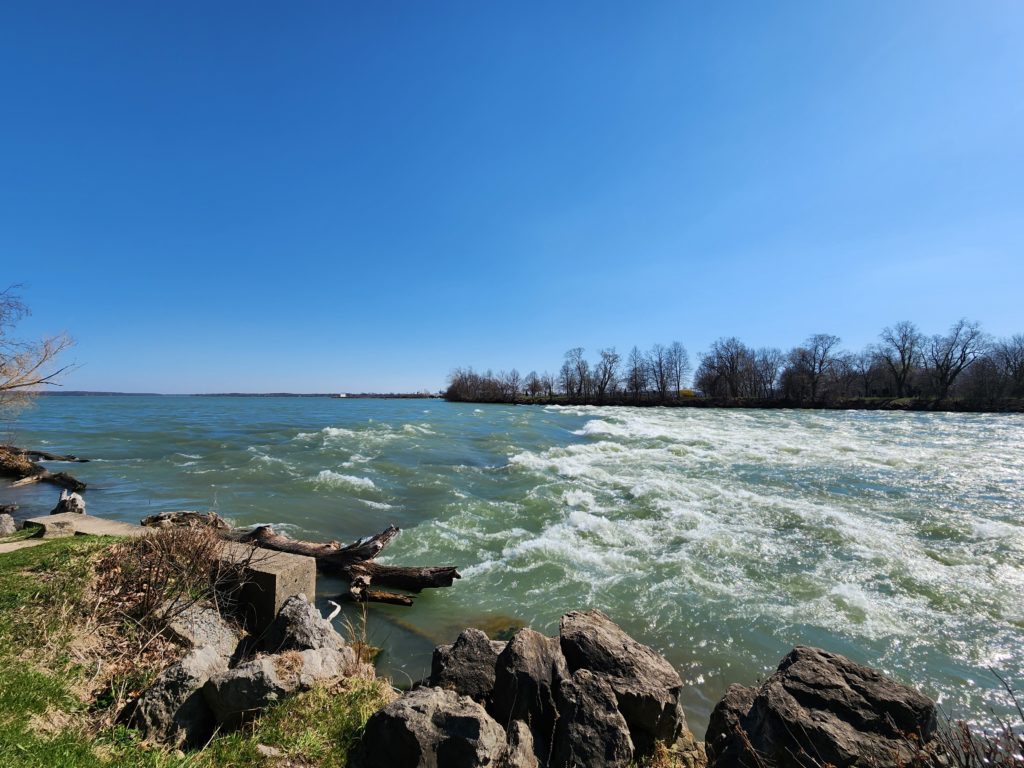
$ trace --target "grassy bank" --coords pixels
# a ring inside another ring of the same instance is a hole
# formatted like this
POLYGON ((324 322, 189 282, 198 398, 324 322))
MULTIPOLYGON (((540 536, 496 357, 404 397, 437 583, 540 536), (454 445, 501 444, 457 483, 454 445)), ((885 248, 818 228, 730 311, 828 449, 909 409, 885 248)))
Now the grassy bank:
POLYGON ((330 688, 317 688, 289 699, 267 711, 243 731, 215 736, 204 749, 189 754, 140 743, 137 732, 115 722, 125 695, 148 684, 168 659, 164 656, 125 661, 115 648, 118 633, 131 634, 132 626, 99 628, 98 600, 90 589, 93 564, 116 542, 112 539, 71 537, 0 555, 0 765, 15 768, 34 766, 187 766, 194 768, 209 766, 343 766, 367 718, 394 695, 386 682, 351 679, 330 688))

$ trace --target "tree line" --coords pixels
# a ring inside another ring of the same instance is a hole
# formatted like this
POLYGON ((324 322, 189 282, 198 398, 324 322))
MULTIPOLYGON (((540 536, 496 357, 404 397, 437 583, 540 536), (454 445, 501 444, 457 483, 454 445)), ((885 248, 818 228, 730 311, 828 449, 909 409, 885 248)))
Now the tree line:
POLYGON ((840 337, 819 332, 787 352, 775 347, 751 348, 735 337, 717 339, 699 358, 690 389, 690 361, 682 343, 656 344, 645 352, 634 346, 624 358, 613 347, 600 350, 596 358, 588 361, 581 346, 568 350, 557 374, 531 372, 523 377, 517 370, 479 373, 468 367, 452 371, 444 397, 457 402, 560 402, 578 404, 727 404, 823 406, 889 403, 911 406, 958 404, 980 409, 995 409, 1024 398, 1024 333, 997 340, 985 333, 979 324, 961 318, 944 333, 927 336, 908 320, 883 328, 876 342, 857 352, 842 349, 840 337))

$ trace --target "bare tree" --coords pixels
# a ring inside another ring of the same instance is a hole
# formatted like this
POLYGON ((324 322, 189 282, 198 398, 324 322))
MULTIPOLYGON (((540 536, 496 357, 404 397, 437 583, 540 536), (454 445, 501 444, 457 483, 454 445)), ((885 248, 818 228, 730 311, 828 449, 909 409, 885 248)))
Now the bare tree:
POLYGON ((657 343, 652 346, 647 356, 647 366, 651 376, 652 382, 657 390, 661 403, 666 400, 670 379, 670 374, 668 362, 668 351, 664 345, 657 343))
POLYGON ((54 368, 56 358, 74 343, 65 333, 35 341, 14 338, 10 335, 18 322, 30 314, 30 310, 17 293, 20 286, 11 286, 0 293, 0 408, 6 408, 22 402, 40 387, 55 384, 57 378, 68 370, 69 366, 54 368))
POLYGON ((736 337, 717 339, 712 345, 709 351, 701 356, 701 363, 696 374, 696 385, 706 396, 715 397, 737 398, 748 395, 744 383, 751 355, 750 349, 736 337))
POLYGON ((762 348, 755 351, 752 356, 751 365, 757 397, 764 398, 771 398, 775 396, 777 382, 784 363, 784 356, 780 349, 774 348, 762 348))
POLYGON ((520 392, 522 381, 521 377, 517 369, 514 368, 507 373, 503 371, 499 374, 499 378, 505 399, 510 402, 515 402, 520 392))
POLYGON ((554 396, 555 384, 555 379, 549 372, 545 371, 541 376, 540 381, 547 398, 550 399, 554 396))
POLYGON ((859 395, 866 397, 872 396, 879 373, 879 367, 881 363, 881 356, 875 347, 869 345, 865 349, 851 357, 850 361, 852 368, 852 372, 857 382, 857 390, 859 395))
POLYGON ((580 399, 587 399, 591 386, 591 376, 589 364, 584 357, 584 348, 576 347, 565 352, 565 361, 563 367, 563 381, 567 381, 564 370, 568 365, 571 381, 573 385, 572 390, 567 390, 566 394, 580 399))
POLYGON ((559 379, 563 394, 567 397, 571 398, 574 394, 577 386, 576 381, 576 374, 573 365, 567 360, 562 363, 559 373, 559 379))
POLYGON ((527 395, 533 398, 539 397, 544 388, 542 382, 536 371, 532 371, 526 376, 524 384, 527 395))
POLYGON ((810 395, 812 402, 816 401, 821 390, 823 382, 828 375, 832 373, 836 362, 835 352, 841 340, 838 336, 827 334, 815 334, 808 339, 806 346, 808 352, 810 384, 810 395))
POLYGON ((926 343, 924 353, 925 365, 934 387, 934 391, 939 400, 945 400, 956 378, 986 350, 987 339, 978 323, 961 319, 954 324, 947 335, 935 335, 926 343))
POLYGON ((613 347, 600 350, 600 359, 594 368, 593 380, 598 402, 603 402, 606 394, 614 394, 618 379, 618 369, 620 362, 620 356, 613 347))
POLYGON ((635 402, 639 402, 643 393, 646 391, 648 379, 647 361, 645 356, 635 345, 628 355, 626 375, 626 387, 632 394, 635 402))
POLYGON ((670 379, 672 384, 672 388, 674 392, 673 397, 678 398, 686 378, 689 373, 689 357, 686 349, 679 341, 673 341, 668 348, 668 366, 670 379))
POLYGON ((890 327, 886 327, 880 334, 881 343, 878 348, 878 355, 892 376, 896 396, 901 398, 907 395, 907 384, 912 373, 917 365, 923 342, 923 337, 915 325, 909 321, 901 321, 890 327))
POLYGON ((1006 384, 1007 395, 1014 397, 1024 397, 1024 334, 1017 334, 1007 339, 1002 339, 993 346, 993 357, 1006 384))

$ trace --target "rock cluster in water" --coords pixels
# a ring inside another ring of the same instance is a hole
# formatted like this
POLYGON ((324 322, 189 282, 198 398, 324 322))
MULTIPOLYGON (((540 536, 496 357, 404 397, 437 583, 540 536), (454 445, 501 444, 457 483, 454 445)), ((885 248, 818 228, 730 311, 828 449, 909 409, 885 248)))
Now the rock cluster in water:
POLYGON ((491 641, 480 630, 465 630, 453 645, 436 648, 428 685, 412 690, 370 718, 352 763, 361 768, 401 768, 405 766, 505 766, 512 768, 579 766, 624 766, 653 754, 657 742, 672 746, 685 765, 703 763, 700 748, 687 727, 679 699, 683 681, 663 656, 632 639, 600 611, 572 612, 561 618, 559 637, 547 637, 528 628, 520 630, 508 643, 491 641))
POLYGON ((466 629, 452 645, 436 648, 430 679, 372 716, 351 763, 359 768, 464 768, 490 766, 513 768, 627 767, 653 755, 658 743, 669 746, 677 765, 734 768, 769 765, 784 768, 875 766, 893 768, 910 764, 935 731, 935 704, 921 694, 845 657, 799 646, 784 658, 776 673, 757 688, 731 687, 712 715, 705 748, 689 732, 679 700, 681 678, 661 655, 632 639, 600 611, 572 612, 562 618, 558 638, 523 628, 508 643, 492 641, 480 630, 466 629))

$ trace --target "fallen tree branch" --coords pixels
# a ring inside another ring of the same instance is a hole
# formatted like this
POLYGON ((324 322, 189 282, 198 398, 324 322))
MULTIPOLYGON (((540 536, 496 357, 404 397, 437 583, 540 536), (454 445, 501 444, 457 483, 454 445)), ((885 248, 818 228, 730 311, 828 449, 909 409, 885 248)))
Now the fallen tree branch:
POLYGON ((5 445, 0 447, 0 476, 13 478, 12 488, 39 482, 47 482, 76 492, 86 489, 85 483, 64 472, 52 472, 34 461, 32 457, 48 460, 61 461, 85 461, 74 457, 63 457, 45 452, 33 451, 5 445))
POLYGON ((232 529, 214 513, 180 512, 170 512, 148 517, 141 522, 144 526, 155 527, 204 525, 215 528, 222 537, 241 543, 249 543, 261 548, 312 557, 316 560, 318 570, 326 574, 346 579, 350 586, 343 598, 357 602, 379 602, 409 606, 413 604, 412 596, 377 589, 383 587, 417 594, 424 589, 449 587, 461 576, 455 566, 414 567, 385 565, 374 562, 374 558, 401 532, 397 526, 390 525, 379 534, 363 538, 344 546, 336 541, 321 543, 298 540, 276 532, 269 525, 247 530, 232 529))

